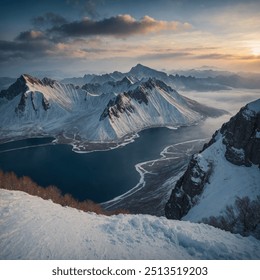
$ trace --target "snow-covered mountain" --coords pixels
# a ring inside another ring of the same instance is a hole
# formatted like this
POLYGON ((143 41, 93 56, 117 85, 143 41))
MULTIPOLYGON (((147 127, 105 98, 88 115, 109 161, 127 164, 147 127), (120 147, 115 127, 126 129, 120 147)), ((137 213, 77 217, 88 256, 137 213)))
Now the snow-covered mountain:
POLYGON ((135 82, 130 78, 124 77, 121 81, 104 83, 102 86, 98 84, 92 88, 86 84, 83 88, 69 84, 63 84, 57 81, 46 78, 41 80, 27 75, 22 75, 17 81, 6 90, 1 91, 0 100, 1 122, 0 126, 1 138, 7 138, 18 136, 47 135, 56 136, 62 134, 70 138, 76 138, 91 142, 95 141, 102 142, 117 141, 128 135, 149 127, 162 126, 174 126, 191 125, 208 115, 221 115, 223 111, 210 108, 184 97, 163 82, 156 79, 135 82))
POLYGON ((172 71, 169 74, 165 72, 156 70, 138 63, 137 65, 131 68, 128 72, 124 73, 117 71, 107 74, 98 75, 94 74, 87 74, 82 77, 66 78, 60 81, 63 83, 71 83, 80 86, 87 84, 101 84, 120 81, 125 77, 130 77, 136 81, 152 78, 158 79, 164 82, 176 90, 181 90, 188 91, 192 90, 197 91, 215 91, 226 90, 234 88, 256 89, 260 89, 259 75, 252 73, 234 73, 225 71, 203 70, 199 70, 193 69, 185 71, 184 70, 172 71))
POLYGON ((200 221, 204 218, 208 218, 212 216, 216 217, 224 213, 226 206, 233 206, 237 198, 249 197, 253 201, 260 193, 260 111, 260 98, 246 105, 233 117, 218 130, 215 133, 209 143, 205 145, 201 152, 193 156, 184 175, 178 180, 166 205, 165 210, 166 217, 173 219, 180 219, 194 221, 200 221))
POLYGON ((139 79, 140 80, 144 78, 148 78, 151 77, 156 78, 160 80, 165 81, 168 79, 168 75, 165 72, 156 70, 149 67, 143 65, 139 63, 140 64, 138 64, 130 69, 130 71, 126 74, 129 74, 139 79))
POLYGON ((255 239, 232 234, 207 225, 180 221, 172 221, 162 217, 160 218, 147 215, 121 215, 109 217, 79 211, 75 209, 58 205, 52 202, 17 191, 11 191, 0 189, 0 259, 103 259, 205 259, 260 259, 260 241, 255 239))
POLYGON ((169 81, 168 76, 166 73, 150 68, 141 64, 137 64, 137 65, 131 68, 129 72, 124 73, 117 71, 107 74, 96 75, 94 74, 87 74, 80 78, 81 77, 75 78, 67 78, 60 81, 63 83, 71 83, 77 85, 82 86, 85 84, 98 84, 102 85, 106 83, 120 81, 124 78, 127 77, 131 77, 131 79, 135 82, 140 81, 143 79, 155 78, 164 81, 169 81))
POLYGON ((140 81, 135 79, 130 76, 124 76, 121 80, 115 81, 108 81, 104 83, 88 83, 82 86, 82 90, 83 89, 93 94, 100 95, 104 93, 119 93, 124 92, 136 87, 137 86, 135 83, 140 81))

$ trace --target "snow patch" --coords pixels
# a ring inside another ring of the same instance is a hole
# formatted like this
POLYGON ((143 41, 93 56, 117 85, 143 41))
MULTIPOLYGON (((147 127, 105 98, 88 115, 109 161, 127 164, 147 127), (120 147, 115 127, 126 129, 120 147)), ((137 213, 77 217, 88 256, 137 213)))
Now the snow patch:
POLYGON ((245 157, 245 152, 242 148, 238 149, 234 147, 229 148, 231 149, 233 153, 237 155, 239 158, 244 159, 245 157))
POLYGON ((248 106, 246 110, 245 108, 242 112, 243 117, 247 120, 249 120, 256 115, 256 112, 252 110, 248 109, 248 106))
POLYGON ((194 158, 197 162, 199 167, 202 171, 206 173, 209 169, 210 168, 210 164, 209 164, 208 160, 205 159, 202 154, 198 154, 194 156, 194 158))
POLYGON ((260 99, 256 100, 248 104, 247 103, 247 108, 252 111, 256 113, 259 113, 260 111, 260 99))

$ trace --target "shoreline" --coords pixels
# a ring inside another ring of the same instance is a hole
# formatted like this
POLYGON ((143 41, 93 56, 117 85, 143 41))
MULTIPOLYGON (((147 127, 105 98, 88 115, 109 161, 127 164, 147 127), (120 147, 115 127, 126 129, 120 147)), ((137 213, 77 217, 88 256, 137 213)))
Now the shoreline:
MULTIPOLYGON (((140 177, 139 182, 132 188, 128 191, 108 201, 103 202, 99 204, 105 209, 108 210, 116 209, 128 204, 128 202, 134 198, 136 201, 136 205, 139 211, 131 211, 131 209, 125 208, 134 214, 150 214, 158 216, 162 216, 162 208, 150 211, 147 208, 140 212, 140 201, 144 201, 146 197, 150 199, 150 195, 147 195, 146 190, 151 193, 156 192, 157 197, 156 199, 161 202, 165 200, 165 196, 172 190, 172 184, 177 181, 184 171, 191 155, 195 152, 198 152, 203 145, 209 138, 200 138, 202 139, 197 139, 185 141, 170 145, 163 149, 160 154, 160 158, 139 163, 134 166, 140 177), (177 154, 179 153, 175 148, 181 146, 185 153, 181 156, 177 154), (170 178, 174 178, 168 187, 164 185, 170 178), (165 187, 168 190, 162 192, 157 190, 165 187), (160 173, 162 168, 166 169, 160 173), (161 186, 157 185, 159 180, 161 186)), ((131 202, 130 208, 135 208, 134 202, 131 202)), ((154 200, 156 196, 151 196, 154 200)), ((146 204, 150 202, 146 199, 146 204)))
MULTIPOLYGON (((139 180, 137 184, 124 193, 108 201, 101 202, 100 205, 107 210, 112 210, 122 208, 129 210, 132 213, 139 213, 150 214, 160 216, 162 213, 162 208, 160 205, 160 209, 154 209, 150 201, 146 192, 150 193, 151 200, 155 199, 161 205, 167 195, 172 188, 172 184, 166 191, 163 187, 167 180, 173 177, 177 180, 180 175, 187 163, 189 158, 188 154, 196 152, 192 147, 193 144, 204 143, 209 138, 205 138, 201 139, 195 139, 177 143, 167 146, 160 152, 160 157, 155 159, 135 164, 135 169, 139 175, 139 180), (150 205, 150 211, 146 206, 143 210, 138 200, 142 199, 147 205, 150 205), (174 150, 174 148, 180 146, 183 150, 185 154, 181 155, 181 153, 174 150)), ((32 137, 34 138, 45 138, 50 137, 52 141, 48 143, 17 148, 13 150, 48 145, 64 144, 72 146, 72 151, 78 153, 88 153, 100 151, 107 151, 124 146, 133 142, 140 136, 137 132, 124 138, 125 142, 107 143, 88 143, 87 150, 75 150, 75 141, 80 141, 75 139, 63 138, 58 139, 48 135, 40 135, 32 137)), ((9 138, 9 143, 17 140, 17 138, 9 138)), ((19 140, 25 140, 31 138, 25 138, 19 137, 19 140)), ((176 127, 172 128, 166 127, 168 129, 179 130, 176 127)), ((77 143, 78 145, 82 145, 82 141, 77 143)))
MULTIPOLYGON (((163 125, 159 125, 146 127, 134 132, 128 134, 120 138, 106 142, 98 141, 90 141, 86 139, 82 139, 79 135, 73 135, 73 137, 69 137, 63 132, 56 134, 46 134, 36 133, 31 135, 25 136, 17 135, 1 138, 0 139, 0 145, 5 144, 11 143, 16 141, 20 141, 32 139, 39 139, 50 138, 54 139, 48 144, 63 144, 72 146, 72 151, 76 153, 87 153, 103 151, 107 151, 123 147, 135 141, 135 139, 140 138, 139 133, 143 131, 148 129, 159 128, 166 128, 172 130, 177 130, 182 127, 190 127, 199 125, 200 122, 195 122, 189 125, 180 125, 174 126, 167 124, 163 125)), ((35 145, 36 147, 41 145, 35 145)), ((27 148, 32 147, 31 145, 27 148)))
MULTIPOLYGON (((133 214, 148 214, 158 216, 163 216, 164 214, 163 209, 167 199, 175 183, 183 173, 192 154, 199 151, 203 145, 209 138, 200 138, 176 143, 165 147, 160 153, 160 157, 152 160, 136 163, 135 168, 139 175, 139 180, 137 184, 124 193, 110 200, 99 203, 104 210, 109 211, 120 209, 125 209, 133 214)), ((54 145, 51 141, 50 143, 34 146, 54 145)), ((27 147, 15 148, 18 149, 25 149, 33 146, 25 146, 27 147)))

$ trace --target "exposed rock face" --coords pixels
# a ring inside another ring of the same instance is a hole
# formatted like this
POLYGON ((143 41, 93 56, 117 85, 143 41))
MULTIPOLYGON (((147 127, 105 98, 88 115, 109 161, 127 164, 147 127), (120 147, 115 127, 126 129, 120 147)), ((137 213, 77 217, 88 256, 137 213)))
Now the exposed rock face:
POLYGON ((224 145, 226 146, 225 157, 230 163, 237 165, 244 165, 249 167, 253 164, 260 165, 260 99, 247 105, 241 109, 238 113, 222 126, 220 130, 215 132, 212 138, 208 143, 204 145, 203 150, 198 154, 193 156, 184 175, 178 180, 165 207, 165 214, 168 219, 180 219, 185 215, 186 215, 196 202, 197 198, 202 194, 205 184, 209 182, 211 173, 214 167, 214 162, 207 161, 203 156, 203 152, 216 142, 217 139, 221 138, 224 145))
POLYGON ((43 85, 43 82, 41 80, 31 76, 27 74, 25 74, 21 76, 24 78, 25 82, 26 81, 33 85, 35 84, 38 85, 43 85))
POLYGON ((146 87, 141 86, 139 87, 138 87, 134 90, 127 93, 128 96, 133 99, 137 101, 139 104, 144 103, 147 105, 148 105, 148 100, 147 96, 148 94, 145 88, 146 87))
POLYGON ((88 83, 84 85, 83 84, 82 89, 83 89, 89 92, 98 92, 102 89, 102 85, 95 83, 97 84, 92 84, 88 83))
POLYGON ((82 89, 86 90, 87 92, 97 94, 99 95, 109 93, 116 93, 116 94, 124 92, 129 90, 129 88, 133 83, 129 78, 125 76, 122 80, 114 81, 108 81, 104 83, 100 84, 101 83, 88 83, 82 86, 82 89))
MULTIPOLYGON (((114 98, 110 100, 105 109, 100 117, 100 121, 104 119, 108 116, 111 120, 115 117, 120 117, 119 113, 133 113, 135 109, 133 105, 131 104, 131 100, 136 100, 139 104, 144 103, 148 106, 148 94, 149 94, 148 90, 152 90, 157 87, 169 93, 175 91, 171 87, 167 86, 164 82, 154 79, 150 78, 149 80, 143 83, 134 89, 119 95, 114 98)), ((119 83, 126 83, 130 85, 131 81, 126 77, 119 83)))
MULTIPOLYGON (((23 74, 18 78, 14 84, 12 84, 8 89, 0 91, 0 98, 5 98, 9 100, 11 100, 17 96, 20 95, 20 100, 16 108, 15 107, 15 112, 20 116, 22 115, 25 110, 27 101, 28 102, 30 102, 33 109, 36 113, 38 111, 38 107, 36 104, 36 99, 35 101, 36 96, 35 92, 31 91, 28 85, 28 84, 31 85, 50 86, 52 89, 56 81, 48 78, 44 78, 43 80, 38 79, 27 74, 23 74)), ((40 103, 44 110, 46 111, 50 108, 50 104, 43 94, 44 93, 37 93, 40 97, 41 103, 40 103)))
POLYGON ((42 97, 42 105, 45 111, 47 111, 50 107, 50 105, 47 99, 43 96, 42 97))
POLYGON ((204 185, 207 183, 212 169, 212 166, 210 162, 206 162, 198 155, 194 155, 191 159, 187 169, 183 176, 178 180, 175 187, 172 192, 171 196, 165 207, 165 214, 167 218, 172 219, 179 219, 188 213, 190 209, 196 202, 196 198, 202 193, 204 185))
POLYGON ((226 159, 234 164, 239 165, 243 165, 250 166, 253 164, 260 164, 260 112, 255 111, 247 105, 241 109, 237 115, 231 118, 229 122, 225 123, 222 127, 220 131, 224 137, 223 138, 223 142, 227 147, 225 155, 226 159))
POLYGON ((21 93, 26 91, 28 88, 27 84, 26 86, 26 81, 24 75, 23 75, 18 78, 15 83, 11 85, 8 89, 4 90, 3 89, 0 93, 0 98, 5 98, 9 100, 11 100, 17 96, 21 93))
POLYGON ((29 89, 27 83, 34 85, 49 86, 53 88, 53 86, 55 82, 56 81, 48 78, 44 78, 41 80, 31 76, 27 74, 23 74, 17 79, 15 83, 13 83, 8 89, 0 91, 0 98, 5 98, 9 100, 11 100, 17 96, 22 93, 24 93, 29 89))
POLYGON ((100 117, 100 121, 104 119, 108 116, 112 121, 114 116, 115 117, 119 118, 119 113, 125 113, 123 112, 130 113, 135 111, 134 107, 131 103, 131 100, 128 94, 127 93, 123 93, 118 95, 114 98, 110 100, 105 109, 100 117))
POLYGON ((35 112, 37 112, 41 106, 46 112, 50 107, 50 105, 48 101, 41 92, 36 94, 34 92, 25 92, 23 93, 22 93, 20 101, 18 105, 15 109, 15 112, 20 116, 22 116, 25 111, 27 103, 30 102, 32 107, 35 112), (37 105, 37 101, 34 99, 37 99, 37 95, 36 97, 37 94, 39 96, 41 101, 39 105, 37 105))
POLYGON ((117 82, 120 84, 125 83, 129 85, 133 84, 132 83, 130 79, 126 76, 120 81, 117 82))
POLYGON ((18 105, 15 109, 16 114, 17 113, 22 112, 24 112, 26 104, 26 102, 27 96, 24 92, 21 97, 20 101, 18 105))
POLYGON ((172 89, 172 88, 162 81, 161 80, 149 78, 149 79, 145 84, 147 87, 151 89, 156 86, 164 90, 164 91, 171 92, 175 91, 176 93, 176 91, 172 89))
POLYGON ((42 82, 42 84, 46 86, 50 86, 52 89, 56 81, 46 77, 44 78, 43 78, 41 82, 42 82))

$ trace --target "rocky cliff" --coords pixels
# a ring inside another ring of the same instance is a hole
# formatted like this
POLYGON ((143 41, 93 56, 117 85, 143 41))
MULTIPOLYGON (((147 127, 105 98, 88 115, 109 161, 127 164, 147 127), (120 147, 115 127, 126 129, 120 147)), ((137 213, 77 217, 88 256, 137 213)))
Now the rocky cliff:
MULTIPOLYGON (((224 137, 223 138, 223 142, 226 146, 226 151, 225 155, 226 159, 234 164, 239 165, 243 165, 250 166, 253 164, 260 164, 260 114, 259 109, 257 112, 256 103, 253 107, 252 103, 251 105, 244 106, 235 117, 231 118, 229 122, 223 125, 220 131, 224 137)), ((260 100, 258 100, 258 104, 260 104, 260 100)))
MULTIPOLYGON (((205 144, 202 151, 198 154, 194 155, 191 159, 187 169, 182 177, 177 182, 165 207, 165 214, 168 219, 180 219, 187 214, 192 207, 197 204, 207 184, 211 184, 211 175, 215 170, 216 164, 221 164, 221 161, 217 162, 214 159, 219 153, 223 153, 223 160, 226 160, 236 166, 245 166, 249 168, 253 165, 258 165, 260 168, 260 99, 248 104, 244 107, 233 117, 226 123, 222 126, 220 130, 216 131, 209 142, 210 143, 205 144)), ((224 180, 221 184, 227 184, 224 180)), ((236 176, 240 176, 240 174, 236 174, 236 176)), ((243 188, 247 188, 246 184, 243 188)), ((234 174, 230 174, 232 177, 234 174)))

